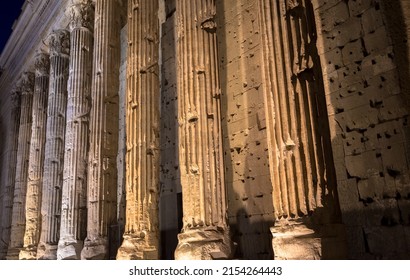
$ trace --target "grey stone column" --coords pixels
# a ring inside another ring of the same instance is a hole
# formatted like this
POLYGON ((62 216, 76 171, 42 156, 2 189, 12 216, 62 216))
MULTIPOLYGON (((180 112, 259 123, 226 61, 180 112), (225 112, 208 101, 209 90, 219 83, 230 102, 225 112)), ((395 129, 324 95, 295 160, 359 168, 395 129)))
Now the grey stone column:
POLYGON ((91 99, 90 134, 90 149, 88 163, 88 202, 87 237, 81 255, 81 259, 107 259, 109 255, 109 242, 108 238, 109 226, 116 224, 117 214, 117 172, 116 159, 118 148, 118 133, 119 129, 118 112, 118 100, 120 53, 120 0, 97 0, 95 6, 94 43, 94 55, 91 99))
POLYGON ((10 97, 11 101, 10 129, 8 132, 7 144, 8 150, 6 165, 2 174, 2 183, 4 190, 2 199, 3 201, 1 210, 0 239, 0 259, 4 259, 7 254, 8 245, 10 240, 11 217, 13 205, 13 199, 15 182, 16 170, 17 155, 20 119, 20 99, 21 91, 19 87, 16 87, 12 92, 10 97))
POLYGON ((179 135, 179 156, 183 202, 183 229, 178 237, 179 241, 175 254, 175 259, 201 259, 230 258, 232 254, 232 244, 229 234, 229 228, 226 218, 226 202, 223 155, 220 105, 220 91, 218 67, 218 58, 215 17, 216 13, 215 0, 177 0, 177 76, 179 135))
POLYGON ((42 192, 42 176, 44 160, 47 113, 47 106, 49 83, 49 72, 50 64, 48 55, 40 52, 35 59, 35 80, 33 102, 32 125, 32 133, 30 145, 28 171, 26 199, 26 209, 25 214, 26 224, 24 238, 24 248, 20 252, 19 259, 36 259, 37 247, 40 235, 41 219, 40 215, 42 192))
POLYGON ((127 145, 126 158, 126 220, 124 240, 117 254, 117 259, 157 259, 159 255, 158 195, 159 191, 159 70, 158 62, 159 52, 159 34, 158 1, 142 0, 138 2, 128 0, 128 43, 126 110, 126 141, 127 145))
POLYGON ((67 30, 56 30, 50 34, 48 39, 50 51, 50 74, 49 93, 47 115, 47 125, 45 149, 45 155, 42 189, 41 220, 41 233, 37 253, 37 259, 57 259, 57 244, 59 239, 61 206, 61 197, 63 182, 64 152, 67 102, 67 87, 69 67, 70 35, 67 30))
POLYGON ((71 31, 70 69, 69 76, 66 125, 64 167, 61 214, 60 240, 58 244, 57 259, 79 259, 86 233, 87 221, 87 174, 89 139, 89 121, 91 94, 93 39, 94 8, 92 2, 88 0, 76 1, 70 9, 71 17, 70 27, 71 31))
POLYGON ((21 108, 17 155, 16 171, 12 215, 12 220, 10 232, 10 241, 7 255, 7 259, 13 260, 18 259, 20 250, 23 248, 23 241, 25 229, 25 207, 26 201, 27 181, 29 157, 32 123, 32 112, 34 83, 34 74, 30 72, 26 72, 22 74, 21 87, 21 108))

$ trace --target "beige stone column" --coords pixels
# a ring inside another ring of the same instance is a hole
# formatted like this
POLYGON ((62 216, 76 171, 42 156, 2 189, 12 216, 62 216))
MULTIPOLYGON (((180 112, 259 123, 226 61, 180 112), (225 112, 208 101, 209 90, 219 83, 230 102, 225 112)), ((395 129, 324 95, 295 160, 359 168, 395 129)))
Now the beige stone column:
POLYGON ((321 237, 318 233, 318 229, 325 220, 330 221, 335 213, 335 184, 332 159, 323 152, 330 147, 330 140, 328 136, 328 125, 320 63, 316 48, 316 33, 312 7, 310 1, 261 0, 259 4, 261 17, 260 21, 263 46, 263 60, 264 88, 270 174, 273 187, 273 200, 275 224, 272 228, 274 254, 276 259, 321 259, 321 237), (316 211, 320 208, 325 210, 316 211))
POLYGON ((10 234, 10 241, 7 255, 7 259, 18 259, 19 253, 23 246, 23 241, 25 229, 25 210, 26 198, 27 182, 30 142, 31 138, 32 118, 33 93, 34 89, 34 74, 30 72, 26 72, 22 74, 21 87, 21 108, 17 155, 14 194, 13 200, 12 219, 10 234))
POLYGON ((126 143, 127 147, 126 156, 126 220, 124 240, 117 254, 117 259, 159 259, 159 244, 158 205, 159 183, 159 70, 158 62, 159 52, 159 34, 158 1, 146 0, 136 1, 128 0, 128 49, 127 72, 126 115, 126 143))
POLYGON ((10 106, 11 113, 10 122, 10 129, 8 132, 7 145, 8 149, 7 160, 7 164, 4 168, 4 172, 2 174, 2 184, 4 189, 3 200, 1 211, 1 221, 0 228, 1 232, 0 239, 1 237, 0 246, 0 259, 4 259, 7 254, 8 245, 10 240, 11 217, 13 205, 13 199, 15 182, 16 170, 17 155, 20 119, 20 99, 21 91, 19 87, 16 87, 12 92, 10 97, 11 101, 10 106))
POLYGON ((63 182, 64 152, 67 102, 67 87, 69 67, 70 35, 67 30, 56 30, 50 34, 48 39, 50 51, 50 71, 49 94, 47 112, 47 125, 45 149, 45 155, 42 188, 41 219, 41 233, 37 253, 37 259, 56 259, 57 245, 59 239, 61 206, 61 197, 63 182))
POLYGON ((37 247, 40 235, 41 219, 40 215, 42 186, 42 176, 44 160, 47 113, 47 106, 49 83, 49 72, 50 64, 48 55, 40 52, 35 59, 35 80, 33 100, 32 125, 32 133, 30 145, 28 171, 26 199, 26 207, 25 216, 26 222, 24 238, 24 248, 20 252, 19 259, 36 259, 37 247))
POLYGON ((215 0, 177 0, 177 75, 179 134, 179 156, 183 202, 183 228, 178 237, 179 241, 175 254, 175 259, 223 259, 230 258, 232 254, 232 244, 229 234, 229 229, 226 218, 226 201, 223 158, 220 104, 220 91, 218 67, 218 58, 215 15, 216 15, 215 0))
POLYGON ((93 47, 93 34, 94 8, 91 1, 87 0, 77 1, 70 7, 71 19, 70 27, 71 31, 70 38, 71 42, 67 106, 64 163, 61 215, 60 240, 58 244, 57 259, 79 259, 84 240, 86 236, 87 218, 87 175, 89 136, 89 118, 91 98, 92 63, 93 47))
POLYGON ((116 224, 117 216, 117 171, 116 160, 118 148, 118 136, 119 126, 118 113, 119 107, 118 100, 120 53, 120 0, 96 0, 95 9, 94 40, 94 55, 91 100, 90 133, 90 149, 88 163, 88 202, 87 237, 81 255, 81 259, 107 259, 109 255, 109 243, 108 236, 109 226, 116 224))

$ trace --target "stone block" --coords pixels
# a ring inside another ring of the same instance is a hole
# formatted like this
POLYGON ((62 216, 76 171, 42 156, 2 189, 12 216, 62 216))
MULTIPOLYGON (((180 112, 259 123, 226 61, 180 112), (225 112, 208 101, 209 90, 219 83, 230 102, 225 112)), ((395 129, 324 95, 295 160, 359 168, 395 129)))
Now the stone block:
POLYGON ((344 143, 344 147, 345 155, 355 155, 363 153, 366 149, 363 140, 363 134, 356 131, 350 131, 352 132, 345 133, 344 143))
POLYGON ((348 0, 349 11, 351 16, 356 16, 360 15, 367 10, 373 5, 373 0, 350 0, 349 2, 348 0))
POLYGON ((342 51, 338 48, 336 48, 323 54, 324 59, 323 60, 322 64, 323 72, 326 74, 332 73, 334 71, 338 69, 342 66, 342 51))
POLYGON ((406 105, 405 98, 403 95, 393 95, 395 96, 390 96, 384 99, 383 102, 383 106, 380 108, 379 119, 384 122, 401 118, 408 116, 409 112, 406 105))
POLYGON ((368 151, 358 155, 346 156, 346 167, 348 172, 350 176, 354 177, 363 178, 368 178, 372 176, 379 175, 382 170, 382 164, 380 158, 378 158, 375 151, 368 151))
POLYGON ((342 50, 343 65, 347 65, 353 63, 360 62, 364 57, 364 49, 363 51, 361 40, 355 40, 357 41, 350 42, 346 44, 342 50))
POLYGON ((320 9, 319 12, 319 17, 321 24, 321 29, 326 32, 330 31, 336 26, 343 23, 344 22, 349 18, 349 10, 347 5, 345 1, 340 1, 340 2, 333 6, 327 9, 320 9))
POLYGON ((385 26, 378 27, 375 31, 364 36, 364 43, 366 51, 371 54, 382 50, 393 44, 392 43, 387 35, 387 32, 385 26))
POLYGON ((384 24, 380 10, 376 10, 373 6, 371 8, 363 12, 361 18, 364 34, 372 33, 373 32, 384 24))
POLYGON ((383 195, 383 190, 384 180, 382 177, 378 176, 372 176, 367 179, 362 179, 358 181, 358 187, 359 195, 360 199, 365 201, 369 199, 376 199, 374 198, 382 199, 383 195))
POLYGON ((370 253, 374 255, 380 259, 386 259, 391 258, 398 254, 405 253, 407 250, 406 246, 402 246, 402 240, 405 240, 405 235, 404 230, 402 226, 387 227, 377 226, 371 226, 367 227, 364 227, 364 232, 370 253))

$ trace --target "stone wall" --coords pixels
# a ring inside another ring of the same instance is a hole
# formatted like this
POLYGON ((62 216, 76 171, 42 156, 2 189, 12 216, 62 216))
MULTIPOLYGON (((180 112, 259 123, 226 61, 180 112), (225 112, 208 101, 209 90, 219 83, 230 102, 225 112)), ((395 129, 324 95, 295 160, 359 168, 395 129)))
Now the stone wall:
POLYGON ((228 1, 217 1, 218 17, 218 38, 220 73, 222 97, 222 122, 224 141, 224 149, 228 198, 228 215, 234 241, 238 243, 236 254, 239 258, 264 259, 270 259, 273 255, 271 247, 271 234, 269 229, 273 224, 273 214, 272 191, 268 164, 267 141, 262 83, 261 61, 262 57, 261 36, 259 28, 258 1, 228 1))
POLYGON ((397 58, 381 1, 371 0, 343 1, 330 0, 326 1, 313 1, 318 31, 318 46, 322 64, 329 117, 340 204, 347 235, 349 258, 369 259, 376 258, 407 258, 409 253, 409 195, 410 191, 409 172, 409 138, 407 94, 404 87, 400 87, 397 58))

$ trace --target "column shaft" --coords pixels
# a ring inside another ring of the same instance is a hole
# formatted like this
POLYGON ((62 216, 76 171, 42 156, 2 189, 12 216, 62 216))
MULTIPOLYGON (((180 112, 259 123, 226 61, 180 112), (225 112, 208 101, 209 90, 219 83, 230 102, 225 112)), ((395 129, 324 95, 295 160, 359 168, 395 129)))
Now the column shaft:
POLYGON ((311 0, 294 1, 276 0, 264 0, 260 2, 261 28, 263 47, 263 61, 265 108, 266 112, 269 162, 271 179, 273 187, 273 196, 275 225, 272 229, 275 257, 279 259, 311 259, 320 258, 321 239, 315 233, 315 226, 309 216, 319 208, 327 209, 314 218, 316 223, 325 216, 327 221, 331 221, 330 217, 336 213, 332 208, 337 198, 334 187, 333 158, 323 152, 330 146, 326 108, 320 62, 316 47, 316 33, 311 0))
POLYGON ((117 259, 159 259, 159 228, 158 221, 159 169, 159 69, 158 61, 159 55, 159 34, 158 1, 142 0, 138 2, 128 0, 128 38, 127 81, 126 112, 126 143, 127 147, 126 156, 126 220, 124 240, 117 254, 117 259))
POLYGON ((69 67, 69 55, 70 35, 68 31, 64 30, 57 30, 50 34, 49 38, 50 54, 50 76, 47 118, 47 125, 45 149, 45 156, 42 187, 41 224, 42 222, 40 240, 37 252, 37 259, 56 259, 57 245, 59 238, 61 211, 61 198, 63 182, 64 154, 67 99, 67 87, 69 67))
POLYGON ((42 189, 42 176, 44 160, 44 154, 46 130, 47 112, 47 107, 49 80, 49 56, 43 53, 39 53, 35 59, 35 81, 33 101, 32 126, 32 133, 30 145, 28 170, 25 217, 26 221, 26 225, 24 239, 24 249, 20 251, 19 259, 35 259, 40 235, 41 221, 40 211, 41 207, 42 189))
POLYGON ((81 257, 85 259, 108 259, 109 243, 108 236, 109 226, 116 224, 117 192, 117 171, 116 160, 118 148, 118 109, 119 66, 120 62, 120 26, 119 1, 107 0, 97 0, 95 8, 93 76, 92 82, 90 126, 90 148, 88 164, 88 202, 87 237, 81 257))
POLYGON ((23 246, 23 241, 25 229, 25 210, 29 155, 32 124, 32 112, 34 83, 34 74, 30 72, 25 72, 22 77, 21 86, 22 95, 21 96, 21 105, 20 122, 18 142, 17 157, 15 183, 13 200, 12 219, 10 234, 10 241, 7 255, 7 259, 18 259, 19 253, 23 246))
POLYGON ((57 259, 79 259, 84 240, 86 236, 87 216, 87 174, 89 138, 89 120, 91 92, 92 55, 93 51, 93 32, 92 30, 94 14, 92 3, 88 0, 80 1, 71 7, 71 39, 70 62, 66 124, 64 166, 61 216, 60 239, 58 244, 57 259))
POLYGON ((8 245, 10 240, 11 217, 13 205, 13 199, 15 182, 16 170, 17 155, 20 119, 20 97, 21 93, 19 88, 15 88, 11 95, 11 108, 10 129, 8 133, 7 144, 8 150, 6 164, 4 168, 4 173, 2 173, 2 184, 4 189, 2 209, 1 210, 1 220, 0 229, 1 233, 0 238, 0 259, 4 259, 7 254, 8 245))
POLYGON ((179 155, 183 201, 183 231, 178 237, 179 243, 175 253, 175 259, 198 259, 229 258, 231 254, 231 244, 226 217, 226 201, 224 175, 220 106, 220 91, 218 67, 218 59, 215 16, 216 8, 214 0, 177 0, 177 24, 178 28, 177 51, 177 57, 178 77, 177 81, 178 99, 179 136, 180 146, 179 155))

